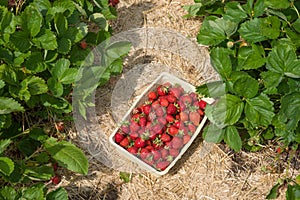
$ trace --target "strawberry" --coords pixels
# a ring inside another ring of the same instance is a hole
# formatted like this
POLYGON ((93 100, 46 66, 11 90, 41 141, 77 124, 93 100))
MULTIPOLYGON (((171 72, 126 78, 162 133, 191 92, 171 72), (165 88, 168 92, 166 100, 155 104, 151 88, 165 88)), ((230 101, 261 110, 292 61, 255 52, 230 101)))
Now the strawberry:
POLYGON ((180 112, 180 119, 183 123, 184 122, 188 121, 189 117, 189 115, 185 112, 180 112))
POLYGON ((182 138, 176 137, 174 137, 171 142, 173 148, 175 149, 179 149, 183 147, 183 142, 182 138))
POLYGON ((64 122, 56 122, 55 125, 56 130, 59 131, 63 131, 64 129, 64 122))
POLYGON ((140 148, 145 147, 146 143, 144 139, 140 138, 137 138, 134 142, 134 146, 138 148, 140 148))
POLYGON ((192 92, 189 94, 193 101, 197 101, 197 94, 194 92, 192 92))
POLYGON ((87 47, 87 43, 85 41, 81 41, 80 43, 80 47, 83 49, 86 49, 87 47))
POLYGON ((205 101, 201 100, 198 102, 199 107, 203 110, 205 109, 207 103, 205 101))
POLYGON ((168 132, 169 134, 173 136, 177 134, 178 132, 178 128, 177 128, 173 125, 169 127, 168 132))
POLYGON ((130 153, 136 155, 138 152, 138 148, 134 146, 130 147, 126 150, 130 153))
POLYGON ((130 127, 129 129, 128 123, 124 123, 120 128, 121 129, 123 133, 128 134, 130 131, 130 127))
POLYGON ((156 149, 161 149, 159 148, 163 147, 163 143, 162 140, 157 137, 153 142, 153 145, 152 146, 156 149))
POLYGON ((119 0, 109 0, 108 3, 109 1, 109 5, 113 6, 111 7, 116 7, 116 6, 119 2, 119 0))
POLYGON ((138 118, 140 113, 142 112, 142 111, 141 107, 136 107, 138 108, 134 108, 132 111, 132 114, 138 116, 135 118, 138 118))
POLYGON ((136 132, 131 132, 129 135, 130 139, 135 140, 139 137, 139 134, 136 132))
POLYGON ((161 162, 157 162, 156 167, 158 169, 162 171, 163 171, 169 166, 170 162, 168 161, 159 161, 161 162))
POLYGON ((178 129, 182 126, 180 125, 184 125, 183 122, 177 120, 174 122, 174 126, 178 129))
POLYGON ((196 126, 192 124, 188 124, 188 130, 193 133, 196 131, 196 126))
POLYGON ((197 112, 201 115, 199 116, 203 116, 204 115, 204 111, 200 109, 197 110, 197 112))
POLYGON ((201 118, 200 114, 196 111, 193 111, 189 113, 189 120, 196 126, 198 126, 200 122, 201 118))
POLYGON ((169 101, 167 102, 174 103, 178 100, 177 99, 174 95, 170 94, 166 96, 166 99, 169 101))
POLYGON ((128 147, 130 142, 128 138, 129 137, 125 137, 120 143, 121 146, 125 148, 127 148, 128 147))
POLYGON ((175 105, 173 104, 169 104, 169 105, 166 110, 167 114, 173 115, 177 113, 177 109, 175 105))
POLYGON ((190 141, 191 137, 191 136, 187 134, 183 136, 183 143, 184 145, 188 143, 190 141))
POLYGON ((137 132, 140 128, 139 124, 137 122, 133 121, 130 123, 130 127, 129 127, 131 132, 137 132))
POLYGON ((165 117, 159 117, 158 120, 159 123, 163 125, 166 125, 167 123, 167 121, 165 117))
POLYGON ((161 124, 157 124, 153 126, 152 129, 156 134, 157 134, 162 131, 162 127, 163 128, 161 124))
POLYGON ((170 94, 177 98, 178 99, 179 99, 182 93, 181 89, 178 88, 180 87, 172 87, 174 88, 170 88, 169 93, 170 94))
POLYGON ((170 148, 169 151, 169 155, 173 157, 174 158, 178 156, 179 154, 179 150, 178 149, 170 148))
POLYGON ((170 135, 166 134, 168 133, 164 133, 162 134, 160 139, 164 142, 168 142, 172 140, 171 139, 170 135))
POLYGON ((162 148, 160 151, 161 155, 161 158, 165 159, 169 156, 169 152, 166 148, 162 148))
POLYGON ((145 127, 147 123, 147 121, 146 117, 142 116, 144 117, 140 117, 139 121, 139 125, 142 127, 145 127))
POLYGON ((152 130, 149 132, 149 139, 151 140, 155 140, 155 138, 156 138, 158 133, 157 133, 152 130))
POLYGON ((160 105, 164 107, 168 107, 169 103, 169 101, 165 98, 160 98, 159 101, 160 101, 160 105))
POLYGON ((148 98, 151 100, 156 100, 157 99, 157 95, 156 92, 152 91, 150 93, 149 91, 148 98))
POLYGON ((170 123, 173 123, 175 120, 173 116, 169 114, 166 116, 166 121, 170 123))
POLYGON ((150 151, 148 149, 144 148, 143 147, 140 151, 140 156, 142 160, 148 159, 146 158, 150 155, 150 151))
POLYGON ((186 110, 186 104, 181 101, 178 102, 180 112, 182 112, 186 110))
POLYGON ((160 107, 155 110, 156 115, 160 117, 164 115, 164 111, 162 107, 160 107))
POLYGON ((147 104, 142 106, 142 111, 145 115, 149 115, 149 114, 151 110, 151 105, 147 104))
POLYGON ((184 103, 185 104, 191 104, 193 100, 191 96, 187 94, 184 95, 180 97, 180 101, 184 103))
POLYGON ((155 161, 160 159, 161 157, 161 152, 157 150, 154 150, 154 148, 151 152, 153 156, 153 160, 155 160, 155 161))
POLYGON ((57 175, 53 176, 51 179, 52 183, 56 185, 60 183, 61 182, 61 178, 57 175))
POLYGON ((122 133, 118 132, 115 134, 115 141, 116 143, 120 143, 124 138, 124 135, 122 133))
POLYGON ((52 167, 54 171, 57 171, 58 167, 58 163, 52 163, 52 167))
POLYGON ((163 96, 167 94, 168 92, 168 87, 167 87, 163 85, 159 85, 157 88, 157 91, 158 95, 163 96))

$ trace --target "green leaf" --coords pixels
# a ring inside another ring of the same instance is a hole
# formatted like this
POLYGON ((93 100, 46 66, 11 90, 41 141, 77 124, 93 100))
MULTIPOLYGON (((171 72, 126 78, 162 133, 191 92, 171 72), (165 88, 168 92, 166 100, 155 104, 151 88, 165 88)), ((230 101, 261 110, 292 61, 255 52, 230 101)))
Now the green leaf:
POLYGON ((2 80, 0 80, 0 89, 1 89, 5 86, 5 82, 2 80))
POLYGON ((55 34, 48 29, 46 29, 42 34, 37 37, 32 39, 33 43, 39 48, 47 50, 54 50, 58 47, 55 34))
POLYGON ((111 44, 105 49, 105 53, 104 58, 106 62, 106 65, 104 66, 108 66, 110 65, 116 60, 121 58, 129 52, 131 48, 131 43, 127 41, 119 41, 121 42, 116 42, 111 44))
POLYGON ((290 120, 288 123, 289 129, 290 129, 294 130, 297 126, 297 125, 300 120, 300 92, 293 92, 293 93, 285 95, 281 100, 281 108, 280 112, 284 114, 290 120))
POLYGON ((89 16, 89 20, 96 23, 99 27, 100 28, 104 30, 106 30, 108 25, 106 20, 103 14, 99 13, 95 13, 89 16))
POLYGON ((31 167, 26 167, 24 172, 24 176, 25 175, 32 180, 39 181, 47 181, 51 179, 54 175, 54 171, 52 166, 42 165, 43 166, 31 167))
POLYGON ((131 174, 126 172, 120 172, 119 177, 120 175, 120 179, 122 179, 125 183, 129 183, 131 180, 131 174))
POLYGON ((19 199, 32 200, 40 200, 44 199, 44 191, 45 185, 41 183, 40 184, 34 185, 29 188, 24 188, 21 193, 21 198, 19 199))
POLYGON ((30 76, 26 78, 21 82, 23 82, 28 86, 28 90, 29 90, 31 95, 36 95, 46 93, 48 90, 47 83, 46 85, 45 80, 39 77, 35 76, 30 76))
POLYGON ((0 97, 0 114, 8 114, 14 112, 23 112, 24 110, 23 106, 15 100, 13 98, 5 97, 0 97))
POLYGON ((265 0, 265 5, 271 8, 276 9, 288 9, 286 8, 290 7, 290 1, 288 0, 265 0))
POLYGON ((62 83, 59 82, 56 78, 52 77, 48 79, 47 83, 50 90, 53 94, 54 96, 59 97, 62 95, 64 90, 63 87, 62 83))
POLYGON ((7 7, 1 7, 0 5, 0 31, 3 35, 4 36, 4 40, 7 41, 6 34, 9 38, 9 35, 15 32, 16 28, 16 22, 15 17, 11 11, 8 11, 7 7))
POLYGON ((22 24, 22 26, 21 24, 22 29, 29 33, 31 37, 35 37, 40 31, 41 26, 42 28, 42 23, 43 17, 42 15, 36 7, 32 5, 28 5, 30 6, 26 6, 25 10, 23 11, 21 16, 22 24))
POLYGON ((227 80, 229 78, 232 71, 232 65, 230 57, 231 53, 230 50, 223 48, 218 47, 212 49, 210 55, 212 64, 215 70, 219 73, 223 80, 227 80))
POLYGON ((273 186, 266 198, 267 199, 276 199, 279 194, 278 191, 280 185, 278 182, 277 184, 273 186))
POLYGON ((15 32, 10 36, 9 40, 15 47, 16 48, 20 51, 23 52, 25 52, 30 49, 31 45, 31 42, 30 42, 28 33, 27 33, 23 31, 17 31, 19 32, 15 32))
POLYGON ((63 14, 64 13, 60 13, 54 16, 54 24, 56 31, 57 32, 59 36, 64 34, 67 31, 68 27, 68 22, 66 18, 63 14))
POLYGON ((63 13, 64 15, 68 17, 71 16, 76 8, 72 0, 61 0, 59 1, 54 1, 53 5, 53 9, 56 11, 55 14, 58 13, 63 13))
POLYGON ((68 29, 62 37, 67 38, 65 39, 70 39, 73 44, 76 43, 80 42, 87 34, 88 32, 88 25, 82 22, 75 27, 72 27, 68 28, 68 29))
POLYGON ((235 80, 235 81, 233 85, 233 90, 239 95, 245 98, 251 98, 255 96, 258 92, 259 86, 258 81, 250 76, 243 76, 235 80))
POLYGON ((86 175, 88 171, 88 163, 87 159, 81 150, 74 145, 68 142, 64 141, 59 142, 54 138, 49 138, 49 139, 45 141, 44 146, 48 152, 49 152, 53 159, 54 159, 62 166, 72 171, 80 173, 86 175))
POLYGON ((50 193, 47 194, 46 199, 47 200, 68 200, 69 198, 68 199, 68 194, 66 190, 63 188, 59 188, 55 190, 50 192, 50 193))
POLYGON ((282 80, 283 77, 282 74, 271 71, 263 71, 260 75, 266 88, 275 88, 279 85, 282 80))
POLYGON ((253 44, 251 47, 241 47, 238 52, 238 63, 237 70, 244 70, 257 69, 261 67, 265 64, 266 60, 265 57, 264 59, 265 54, 264 50, 262 46, 258 46, 253 44))
POLYGON ((4 140, 0 140, 0 153, 1 155, 12 142, 10 139, 2 139, 4 140))
POLYGON ((274 111, 273 104, 270 100, 267 95, 264 94, 260 94, 260 95, 254 98, 246 100, 245 110, 245 114, 246 118, 254 127, 258 126, 262 126, 266 127, 271 124, 273 117, 275 116, 274 111))
POLYGON ((228 146, 232 149, 237 152, 241 150, 242 146, 242 143, 241 138, 235 126, 227 126, 225 129, 224 140, 228 146))
POLYGON ((33 128, 29 133, 29 137, 32 139, 39 141, 43 141, 47 139, 48 139, 49 136, 45 133, 43 129, 39 128, 33 128))
POLYGON ((46 70, 47 66, 46 63, 44 63, 43 57, 41 52, 33 52, 30 57, 29 57, 25 63, 25 67, 34 73, 42 72, 42 71, 46 70))
POLYGON ((225 4, 225 14, 223 16, 224 19, 227 20, 237 23, 239 23, 248 17, 246 12, 238 2, 229 2, 225 4))
POLYGON ((20 151, 26 156, 31 156, 40 146, 40 142, 33 139, 27 136, 25 138, 21 138, 23 139, 19 141, 21 142, 18 142, 17 146, 20 151))
POLYGON ((216 143, 220 143, 224 138, 225 130, 223 129, 221 129, 217 126, 213 124, 206 125, 203 131, 203 139, 207 142, 216 143))
POLYGON ((231 21, 223 19, 224 18, 211 17, 207 17, 203 22, 199 33, 197 37, 197 41, 201 44, 208 45, 212 45, 212 46, 220 44, 223 41, 228 38, 236 32, 237 28, 237 24, 231 21))
POLYGON ((7 114, 3 115, 4 114, 0 115, 0 130, 3 129, 10 127, 12 123, 12 118, 11 114, 7 114))
POLYGON ((7 49, 0 47, 0 59, 7 63, 8 64, 12 64, 13 62, 13 56, 12 52, 7 49))
POLYGON ((289 92, 300 92, 300 81, 299 81, 296 79, 288 78, 288 80, 287 84, 288 84, 290 89, 289 92))
POLYGON ((296 46, 294 47, 299 48, 300 46, 300 34, 289 28, 286 28, 285 30, 287 37, 291 40, 292 44, 290 45, 296 46))
POLYGON ((50 71, 53 77, 59 80, 65 72, 69 67, 70 65, 70 61, 68 59, 62 58, 58 60, 57 60, 53 67, 50 71))
POLYGON ((300 18, 298 18, 292 25, 295 30, 299 33, 300 33, 300 18))
POLYGON ((209 120, 217 126, 221 128, 223 128, 228 125, 234 125, 240 118, 243 111, 244 105, 244 104, 239 97, 229 94, 227 94, 223 96, 213 105, 207 105, 206 108, 205 112, 209 120))
POLYGON ((71 69, 67 69, 62 75, 59 80, 62 84, 70 84, 74 82, 78 72, 79 71, 75 68, 69 68, 71 69))
POLYGON ((8 176, 13 172, 14 168, 14 163, 10 158, 6 157, 0 157, 0 172, 7 176, 8 176))
POLYGON ((249 21, 242 23, 240 28, 238 32, 239 32, 242 38, 251 43, 254 43, 263 41, 269 39, 275 39, 279 37, 280 33, 280 25, 281 25, 280 21, 277 17, 273 16, 270 16, 266 18, 255 18, 249 21))
POLYGON ((300 78, 300 60, 298 60, 295 52, 293 47, 289 45, 276 45, 269 54, 266 67, 267 67, 267 69, 273 72, 281 74, 285 74, 287 76, 294 78, 300 78))
POLYGON ((51 107, 59 110, 62 110, 68 109, 66 111, 69 111, 68 107, 70 106, 69 102, 66 99, 58 97, 55 97, 48 94, 42 94, 40 97, 42 104, 47 107, 51 107))
POLYGON ((57 44, 58 44, 58 48, 57 51, 62 54, 67 54, 69 53, 71 49, 72 43, 70 39, 63 38, 59 38, 61 39, 58 39, 57 44))
POLYGON ((286 193, 286 199, 289 200, 299 200, 300 198, 300 186, 296 184, 294 185, 288 184, 288 187, 286 193))
POLYGON ((51 4, 49 0, 33 0, 35 1, 31 4, 35 4, 33 5, 38 9, 40 13, 42 13, 43 16, 45 16, 47 12, 51 7, 51 4))
POLYGON ((223 96, 226 92, 225 82, 224 84, 223 81, 213 81, 215 82, 210 82, 196 87, 196 90, 198 94, 203 95, 206 97, 214 97, 212 98, 223 96))
POLYGON ((13 187, 6 186, 0 189, 0 199, 5 200, 15 200, 17 196, 17 193, 13 187))
POLYGON ((253 8, 254 13, 253 17, 259 17, 264 14, 265 10, 267 6, 264 4, 265 0, 257 0, 254 6, 254 10, 253 8))
POLYGON ((196 17, 197 16, 199 11, 200 11, 202 7, 202 3, 196 3, 192 5, 187 5, 183 6, 183 9, 187 11, 189 13, 183 17, 187 18, 194 17, 196 17))

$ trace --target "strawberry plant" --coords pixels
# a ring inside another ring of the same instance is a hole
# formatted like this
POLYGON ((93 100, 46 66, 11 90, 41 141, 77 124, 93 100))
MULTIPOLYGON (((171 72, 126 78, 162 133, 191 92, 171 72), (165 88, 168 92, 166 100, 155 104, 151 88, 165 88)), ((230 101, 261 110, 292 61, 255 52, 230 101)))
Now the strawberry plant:
MULTIPOLYGON (((116 17, 115 7, 118 1, 98 0, 93 1, 77 0, 29 0, 25 1, 18 0, 0 1, 0 189, 0 199, 51 199, 67 199, 68 195, 62 187, 49 193, 45 183, 60 184, 61 178, 57 171, 58 166, 82 174, 88 174, 88 161, 82 151, 70 142, 65 140, 64 127, 64 121, 70 118, 68 114, 72 111, 71 97, 74 83, 80 67, 92 48, 109 38, 111 34, 111 29, 107 21, 116 17)), ((112 67, 108 68, 106 75, 97 85, 102 85, 108 80, 110 75, 120 72, 122 64, 115 62, 114 66, 117 70, 112 67)))
POLYGON ((271 0, 221 1, 217 0, 211 1, 195 0, 195 4, 183 7, 190 13, 184 17, 205 17, 196 40, 201 44, 209 46, 212 65, 222 80, 203 85, 197 86, 197 92, 202 95, 217 98, 217 103, 206 107, 206 114, 211 123, 205 128, 203 136, 206 141, 217 143, 223 141, 237 152, 243 148, 252 151, 256 151, 262 148, 266 141, 273 140, 282 143, 286 146, 297 145, 300 141, 300 86, 300 60, 299 56, 300 38, 300 2, 292 0, 271 0))

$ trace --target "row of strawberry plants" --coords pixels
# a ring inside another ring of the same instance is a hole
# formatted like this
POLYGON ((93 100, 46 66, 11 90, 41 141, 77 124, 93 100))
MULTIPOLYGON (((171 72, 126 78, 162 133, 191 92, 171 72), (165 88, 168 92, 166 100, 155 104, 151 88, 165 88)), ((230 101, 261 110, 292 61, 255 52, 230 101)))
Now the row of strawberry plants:
MULTIPOLYGON (((206 141, 218 143, 223 141, 236 151, 243 149, 258 151, 270 140, 280 143, 285 147, 290 146, 297 147, 300 142, 300 61, 299 57, 300 37, 300 2, 292 0, 266 0, 228 1, 214 0, 210 1, 202 0, 195 0, 195 4, 183 7, 188 11, 187 17, 200 17, 204 19, 197 38, 198 43, 209 46, 212 65, 222 80, 197 87, 197 93, 216 98, 218 102, 214 105, 207 105, 206 114, 211 123, 205 128, 203 136, 206 141)), ((299 198, 298 193, 300 187, 296 184, 290 184, 286 194, 288 198, 299 198)), ((278 196, 275 188, 269 197, 278 196)))
MULTIPOLYGON (((71 99, 73 87, 80 67, 91 49, 107 39, 111 36, 111 29, 107 21, 116 18, 116 11, 115 7, 118 1, 98 0, 91 1, 85 0, 9 0, 0 2, 0 189, 0 199, 68 199, 68 193, 62 188, 51 192, 47 191, 46 183, 58 184, 60 180, 57 167, 64 168, 80 174, 88 174, 88 163, 87 159, 81 150, 66 139, 62 121, 70 119, 72 108, 71 99)), ((111 66, 107 67, 106 74, 97 84, 102 85, 107 82, 111 74, 120 73, 122 69, 122 62, 116 62, 111 66)))

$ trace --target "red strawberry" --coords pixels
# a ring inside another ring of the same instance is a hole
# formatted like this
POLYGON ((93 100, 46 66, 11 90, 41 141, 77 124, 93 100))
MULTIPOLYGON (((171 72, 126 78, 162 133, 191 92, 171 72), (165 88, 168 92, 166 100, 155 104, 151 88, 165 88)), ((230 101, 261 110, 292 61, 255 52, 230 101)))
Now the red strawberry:
POLYGON ((201 109, 204 110, 206 106, 207 103, 205 101, 201 100, 200 100, 198 104, 201 109))
POLYGON ((167 149, 163 148, 160 150, 161 156, 164 160, 165 159, 169 156, 169 151, 167 149))
POLYGON ((170 94, 179 99, 179 97, 180 97, 182 93, 181 89, 178 88, 180 87, 172 87, 174 88, 170 88, 169 93, 170 94))
POLYGON ((182 138, 176 137, 174 137, 171 142, 173 148, 175 149, 179 149, 183 147, 183 142, 182 138))
POLYGON ((125 124, 124 124, 119 128, 121 129, 123 133, 128 134, 130 131, 130 129, 127 123, 125 124))
POLYGON ((153 156, 153 160, 155 160, 155 161, 160 159, 161 157, 161 152, 157 150, 153 150, 151 151, 153 156))
POLYGON ((160 101, 160 105, 164 107, 167 107, 169 105, 169 101, 165 98, 160 98, 159 101, 160 101))
POLYGON ((151 105, 147 104, 142 106, 142 111, 145 115, 149 115, 149 114, 151 110, 151 105))
POLYGON ((53 162, 52 167, 54 171, 57 171, 58 167, 58 163, 54 163, 53 162))
POLYGON ((156 100, 157 99, 157 95, 156 92, 152 91, 150 93, 149 91, 148 98, 151 100, 156 100))
POLYGON ((186 110, 186 104, 181 101, 178 102, 180 112, 182 112, 186 110))
POLYGON ((156 136, 157 138, 157 133, 152 130, 149 132, 149 139, 151 140, 155 140, 156 136))
POLYGON ((164 133, 161 135, 161 139, 163 142, 167 142, 171 141, 171 139, 170 135, 166 134, 168 133, 164 133))
POLYGON ((124 135, 119 132, 118 131, 115 135, 115 142, 118 143, 119 143, 124 139, 124 135))
POLYGON ((56 185, 60 183, 61 182, 61 178, 57 175, 53 176, 51 179, 52 183, 56 185))
POLYGON ((192 92, 189 94, 193 101, 197 101, 197 94, 194 92, 192 92))
POLYGON ((169 155, 173 157, 174 158, 178 156, 179 154, 179 150, 178 149, 170 148, 169 151, 169 155))
POLYGON ((150 151, 148 149, 144 148, 142 148, 140 152, 140 155, 141 159, 145 160, 146 158, 147 160, 148 155, 149 157, 150 151))
POLYGON ((178 132, 178 128, 177 128, 173 125, 169 127, 168 132, 169 134, 173 136, 177 134, 178 132))
POLYGON ((189 117, 189 115, 185 112, 180 112, 180 119, 183 123, 184 122, 188 121, 189 117))
POLYGON ((136 107, 138 108, 134 108, 132 111, 133 116, 134 114, 134 118, 137 118, 139 117, 139 115, 142 111, 141 107, 136 107), (136 116, 137 117, 135 117, 135 116, 136 116))
POLYGON ((162 131, 162 127, 161 124, 157 124, 153 126, 152 129, 154 132, 158 134, 158 133, 162 131))
POLYGON ((140 138, 137 138, 134 142, 134 146, 138 148, 140 148, 145 147, 146 143, 144 139, 140 138))
POLYGON ((188 124, 188 130, 192 132, 193 134, 196 130, 196 126, 192 124, 188 124))
POLYGON ((199 116, 203 116, 204 115, 204 111, 200 109, 197 110, 197 112, 201 115, 199 116))
POLYGON ((128 147, 130 142, 128 138, 126 136, 120 143, 121 146, 125 148, 128 147))
POLYGON ((200 122, 201 118, 200 114, 196 111, 193 111, 189 113, 189 120, 196 126, 198 126, 200 122))
POLYGON ((169 105, 166 110, 167 114, 169 114, 173 115, 177 113, 177 109, 175 105, 173 104, 169 104, 169 105))
POLYGON ((179 121, 175 121, 174 125, 178 130, 183 124, 184 126, 183 122, 179 121))
POLYGON ((55 125, 56 130, 59 131, 63 131, 64 129, 64 122, 56 122, 55 125))
POLYGON ((177 101, 177 99, 174 95, 170 94, 166 96, 166 99, 171 103, 173 103, 177 101))
POLYGON ((170 162, 168 161, 161 161, 156 164, 156 168, 162 171, 163 171, 169 166, 170 162))
POLYGON ((157 91, 158 95, 162 96, 166 95, 168 91, 168 87, 167 87, 163 85, 160 85, 157 87, 157 91))
POLYGON ((153 145, 152 146, 156 149, 161 149, 159 148, 163 147, 163 143, 162 140, 157 137, 153 142, 153 145))
POLYGON ((130 131, 133 132, 137 132, 140 128, 139 124, 137 122, 133 121, 132 121, 130 125, 130 131))
POLYGON ((139 137, 139 134, 136 132, 132 132, 129 134, 130 138, 130 139, 135 140, 139 137))
POLYGON ((145 127, 147 123, 147 121, 146 117, 140 117, 139 122, 139 124, 141 127, 145 127))
POLYGON ((87 43, 85 41, 81 41, 80 43, 80 47, 83 49, 86 49, 87 47, 87 43))
POLYGON ((174 118, 172 115, 168 114, 166 117, 166 121, 170 123, 173 123, 175 119, 174 118))
POLYGON ((130 147, 126 150, 130 153, 136 155, 138 152, 138 148, 133 146, 131 147, 130 147))
POLYGON ((188 143, 190 141, 191 137, 191 136, 187 134, 183 136, 183 143, 184 145, 188 143))
POLYGON ((193 101, 191 96, 187 94, 184 95, 180 97, 180 101, 186 104, 191 104, 192 102, 193 101))
POLYGON ((164 115, 164 111, 162 107, 158 107, 155 111, 156 115, 160 117, 164 115))
POLYGON ((119 3, 119 0, 109 0, 109 6, 110 4, 113 8, 114 7, 119 3))

